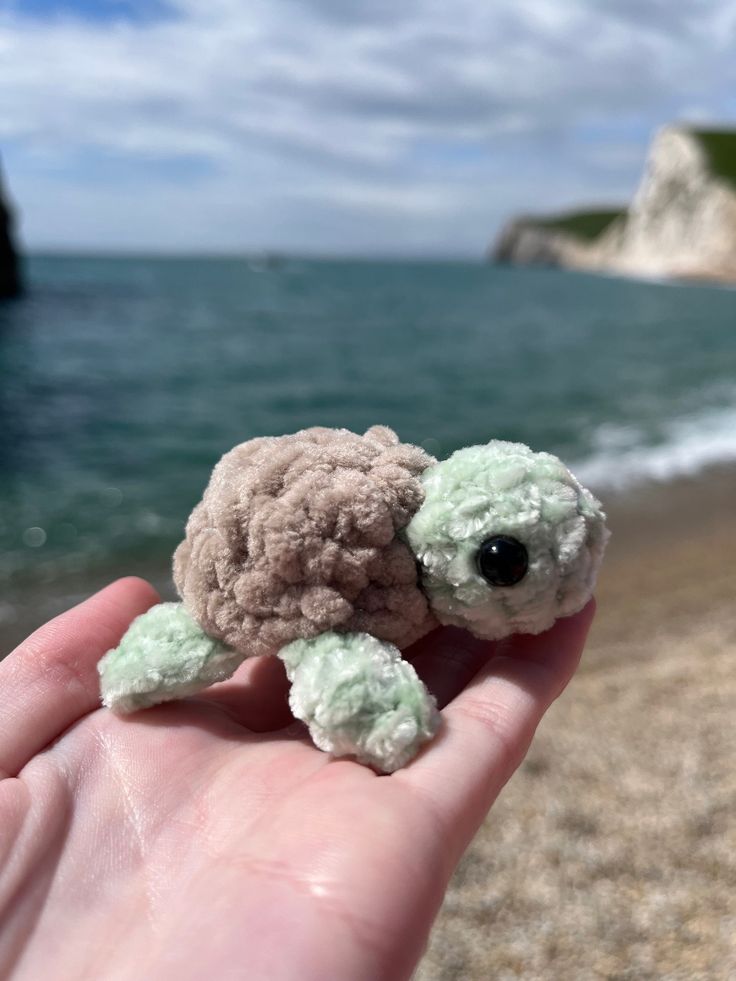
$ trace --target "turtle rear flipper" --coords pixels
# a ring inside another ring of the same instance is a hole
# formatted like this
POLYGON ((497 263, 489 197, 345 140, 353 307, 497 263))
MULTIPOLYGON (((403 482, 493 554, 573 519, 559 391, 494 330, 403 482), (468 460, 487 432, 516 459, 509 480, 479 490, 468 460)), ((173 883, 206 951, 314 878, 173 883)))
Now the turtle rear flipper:
POLYGON ((296 640, 282 648, 278 655, 285 665, 292 685, 289 700, 293 714, 307 724, 314 743, 321 749, 338 756, 351 756, 383 772, 390 773, 408 763, 438 728, 440 717, 433 699, 409 662, 403 659, 398 648, 369 634, 326 632, 314 638, 296 640))
POLYGON ((107 652, 98 665, 103 703, 117 713, 126 714, 163 702, 182 698, 229 677, 244 659, 243 655, 229 648, 206 634, 180 603, 163 603, 155 606, 134 620, 117 647, 107 652))

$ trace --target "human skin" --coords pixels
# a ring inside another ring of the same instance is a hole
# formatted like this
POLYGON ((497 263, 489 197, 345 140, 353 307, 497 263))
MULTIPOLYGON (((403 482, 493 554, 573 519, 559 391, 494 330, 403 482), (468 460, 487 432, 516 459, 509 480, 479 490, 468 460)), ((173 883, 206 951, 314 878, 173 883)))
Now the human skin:
POLYGON ((453 870, 504 784, 522 760, 543 713, 564 688, 577 667, 595 604, 542 634, 493 643, 479 641, 454 628, 438 629, 405 652, 444 710, 441 732, 409 766, 386 777, 348 760, 334 760, 312 746, 304 729, 289 715, 283 666, 275 657, 247 660, 231 679, 189 699, 121 718, 100 707, 96 661, 120 639, 131 620, 159 600, 152 588, 140 579, 122 579, 42 628, 0 664, 0 977, 17 979, 200 981, 205 978, 269 981, 398 981, 409 978, 420 957, 453 870))

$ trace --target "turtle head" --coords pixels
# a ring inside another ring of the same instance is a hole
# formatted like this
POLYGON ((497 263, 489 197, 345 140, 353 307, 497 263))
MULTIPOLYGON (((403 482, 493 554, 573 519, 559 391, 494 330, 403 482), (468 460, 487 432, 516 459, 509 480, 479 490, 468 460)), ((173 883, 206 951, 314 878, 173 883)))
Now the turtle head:
POLYGON ((581 609, 591 596, 608 536, 602 507, 553 454, 533 452, 522 444, 491 440, 487 445, 465 448, 426 470, 422 478, 426 498, 406 529, 406 537, 420 565, 422 585, 439 622, 464 627, 480 638, 497 639, 516 633, 538 633, 550 627, 557 618, 571 615, 581 609))

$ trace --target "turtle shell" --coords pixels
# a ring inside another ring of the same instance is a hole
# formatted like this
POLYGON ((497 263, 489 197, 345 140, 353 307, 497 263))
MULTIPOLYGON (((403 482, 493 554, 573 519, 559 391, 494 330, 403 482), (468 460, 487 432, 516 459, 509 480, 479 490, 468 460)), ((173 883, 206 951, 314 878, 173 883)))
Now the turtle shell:
POLYGON ((437 625, 419 584, 415 558, 400 533, 421 505, 424 495, 419 476, 435 460, 419 447, 401 443, 390 429, 376 426, 361 436, 343 429, 311 428, 288 436, 256 438, 234 448, 216 464, 203 498, 189 517, 185 538, 174 554, 174 579, 184 604, 205 632, 246 655, 272 654, 294 639, 313 637, 325 631, 365 632, 403 648, 437 625))

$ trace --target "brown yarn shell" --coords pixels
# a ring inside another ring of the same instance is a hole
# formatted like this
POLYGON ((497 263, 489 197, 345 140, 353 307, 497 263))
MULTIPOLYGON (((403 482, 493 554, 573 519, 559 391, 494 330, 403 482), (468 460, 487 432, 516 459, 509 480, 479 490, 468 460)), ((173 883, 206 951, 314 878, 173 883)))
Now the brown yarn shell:
POLYGON ((348 431, 317 427, 286 436, 257 438, 237 446, 217 463, 202 500, 190 515, 185 538, 174 554, 174 581, 187 608, 207 633, 245 654, 272 654, 294 639, 311 637, 328 630, 342 632, 363 631, 404 648, 437 625, 419 585, 414 555, 398 534, 422 504, 424 493, 418 476, 435 460, 418 447, 400 443, 390 428, 375 426, 361 436, 348 431))

